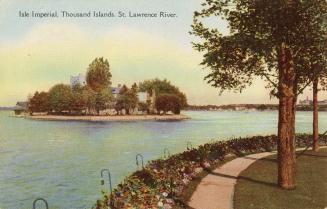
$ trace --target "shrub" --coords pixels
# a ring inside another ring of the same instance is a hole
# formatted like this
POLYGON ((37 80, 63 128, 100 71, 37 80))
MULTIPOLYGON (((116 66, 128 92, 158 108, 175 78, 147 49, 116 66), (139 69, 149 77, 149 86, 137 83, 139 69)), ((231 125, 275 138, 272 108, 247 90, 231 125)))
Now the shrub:
POLYGON ((162 110, 165 115, 169 110, 175 114, 180 114, 181 107, 181 103, 180 99, 177 95, 173 94, 161 94, 156 98, 155 105, 158 112, 159 114, 162 110))

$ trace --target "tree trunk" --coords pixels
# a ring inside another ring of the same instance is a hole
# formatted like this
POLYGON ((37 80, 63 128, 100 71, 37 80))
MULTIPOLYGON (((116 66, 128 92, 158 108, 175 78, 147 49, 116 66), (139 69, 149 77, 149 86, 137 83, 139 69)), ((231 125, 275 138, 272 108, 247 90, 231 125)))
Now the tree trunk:
POLYGON ((296 80, 296 74, 295 72, 291 49, 284 44, 282 44, 279 51, 279 61, 278 65, 279 69, 279 107, 278 130, 278 182, 279 186, 285 189, 293 189, 295 186, 295 147, 294 143, 295 135, 295 118, 296 94, 297 85, 296 80))
POLYGON ((313 148, 312 146, 313 151, 318 151, 319 149, 319 144, 318 137, 319 139, 318 122, 318 78, 315 78, 313 81, 313 148))

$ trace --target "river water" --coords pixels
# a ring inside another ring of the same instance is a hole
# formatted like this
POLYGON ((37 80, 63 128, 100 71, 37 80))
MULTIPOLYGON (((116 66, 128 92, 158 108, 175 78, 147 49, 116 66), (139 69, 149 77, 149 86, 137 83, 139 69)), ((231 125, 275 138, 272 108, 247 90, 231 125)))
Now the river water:
MULTIPOLYGON (((42 197, 48 200, 51 209, 83 209, 90 208, 101 196, 101 190, 107 190, 105 186, 100 186, 100 170, 104 168, 110 169, 114 186, 126 176, 137 169, 135 162, 135 155, 139 153, 143 154, 145 161, 162 157, 164 148, 168 148, 172 154, 185 150, 189 141, 195 146, 208 142, 212 139, 224 140, 233 137, 271 134, 275 134, 277 130, 277 111, 271 111, 223 111, 219 112, 201 111, 182 112, 193 119, 177 122, 156 122, 152 121, 136 122, 88 122, 56 121, 39 121, 14 117, 12 112, 0 111, 0 209, 30 209, 35 198, 42 197)), ((311 132, 312 112, 297 112, 296 132, 311 132)), ((327 128, 327 112, 320 112, 320 129, 322 133, 327 128)))

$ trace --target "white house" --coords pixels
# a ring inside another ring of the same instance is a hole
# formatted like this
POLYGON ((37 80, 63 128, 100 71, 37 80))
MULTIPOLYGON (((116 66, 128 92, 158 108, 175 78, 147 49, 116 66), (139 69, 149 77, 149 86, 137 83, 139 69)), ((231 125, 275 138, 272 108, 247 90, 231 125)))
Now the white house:
POLYGON ((112 93, 115 99, 116 97, 117 99, 118 94, 119 94, 122 87, 121 84, 117 84, 119 85, 116 87, 111 87, 112 93))
POLYGON ((85 86, 86 84, 86 77, 82 74, 81 73, 76 76, 70 76, 70 85, 73 86, 78 85, 78 84, 82 86, 85 86))
POLYGON ((148 99, 149 96, 147 92, 138 92, 137 95, 139 102, 141 102, 146 103, 148 99))

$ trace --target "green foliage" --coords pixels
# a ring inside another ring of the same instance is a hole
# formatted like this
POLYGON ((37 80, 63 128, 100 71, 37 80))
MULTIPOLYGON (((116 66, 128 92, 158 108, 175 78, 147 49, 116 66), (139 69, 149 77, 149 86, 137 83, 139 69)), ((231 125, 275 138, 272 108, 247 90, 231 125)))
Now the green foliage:
POLYGON ((169 110, 175 114, 180 114, 181 106, 181 102, 180 97, 174 94, 160 94, 156 99, 155 104, 156 108, 159 113, 162 111, 163 111, 165 115, 169 110))
POLYGON ((99 92, 94 92, 92 96, 94 97, 92 100, 94 107, 98 114, 101 112, 99 111, 109 108, 109 105, 113 98, 112 96, 112 92, 108 89, 104 89, 99 92))
POLYGON ((49 96, 47 92, 40 92, 40 93, 36 91, 33 97, 29 100, 29 104, 28 109, 31 113, 32 115, 33 113, 34 112, 47 112, 49 111, 49 107, 48 96, 49 96))
POLYGON ((165 80, 167 79, 162 80, 155 78, 157 79, 142 81, 139 85, 139 90, 142 91, 147 92, 151 94, 153 89, 154 89, 157 96, 161 94, 173 94, 177 95, 180 99, 182 107, 183 108, 185 108, 187 105, 187 100, 186 95, 179 90, 179 88, 171 84, 170 81, 165 80))
POLYGON ((88 107, 89 104, 88 103, 90 95, 90 93, 87 88, 79 85, 75 85, 72 89, 72 97, 71 108, 73 111, 80 112, 84 110, 88 107))
POLYGON ((73 97, 72 90, 70 86, 69 85, 61 84, 57 84, 50 89, 49 94, 49 105, 51 109, 52 110, 60 113, 64 111, 70 111, 71 109, 71 105, 73 97))
POLYGON ((148 102, 139 102, 138 107, 139 110, 143 112, 147 112, 148 113, 149 112, 149 108, 150 106, 148 102))
POLYGON ((139 91, 138 87, 136 83, 134 83, 131 88, 131 91, 135 94, 137 95, 138 90, 139 91))
POLYGON ((111 78, 112 76, 110 72, 110 68, 108 60, 106 58, 105 61, 102 57, 100 58, 96 58, 89 66, 87 70, 87 75, 86 77, 87 85, 91 87, 91 89, 97 92, 99 92, 106 88, 108 88, 111 84, 111 78))
POLYGON ((133 85, 131 89, 129 89, 125 86, 127 85, 123 85, 116 100, 115 108, 117 112, 119 112, 123 109, 125 109, 126 113, 126 114, 130 114, 130 109, 132 109, 136 108, 137 104, 138 104, 137 89, 136 85, 133 85))
POLYGON ((295 68, 295 78, 296 88, 300 94, 307 85, 308 80, 310 81, 314 75, 327 70, 324 68, 318 68, 312 67, 312 64, 318 62, 322 63, 326 62, 326 40, 327 31, 326 22, 327 2, 323 0, 311 1, 313 0, 296 1, 292 0, 282 1, 260 0, 219 0, 215 1, 211 0, 206 0, 202 5, 203 9, 194 13, 194 22, 191 33, 202 39, 199 43, 194 43, 194 48, 199 51, 204 53, 202 65, 210 69, 210 73, 204 78, 213 86, 219 88, 221 92, 228 90, 242 91, 246 87, 252 84, 254 78, 261 77, 265 79, 268 83, 267 87, 272 88, 272 94, 278 96, 279 69, 281 62, 281 52, 283 48, 287 48, 294 62, 295 68), (230 31, 230 35, 224 35, 216 28, 206 26, 204 19, 209 17, 222 18, 228 22, 230 31))

